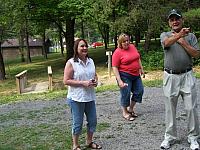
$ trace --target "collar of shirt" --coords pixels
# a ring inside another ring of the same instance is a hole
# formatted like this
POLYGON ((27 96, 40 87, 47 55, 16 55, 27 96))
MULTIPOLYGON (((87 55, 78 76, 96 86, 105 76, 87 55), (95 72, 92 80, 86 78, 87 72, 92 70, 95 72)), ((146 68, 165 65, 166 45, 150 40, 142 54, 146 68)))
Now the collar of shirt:
POLYGON ((84 65, 88 65, 89 62, 90 64, 89 58, 86 59, 86 63, 85 63, 80 59, 78 57, 78 60, 79 64, 84 65))

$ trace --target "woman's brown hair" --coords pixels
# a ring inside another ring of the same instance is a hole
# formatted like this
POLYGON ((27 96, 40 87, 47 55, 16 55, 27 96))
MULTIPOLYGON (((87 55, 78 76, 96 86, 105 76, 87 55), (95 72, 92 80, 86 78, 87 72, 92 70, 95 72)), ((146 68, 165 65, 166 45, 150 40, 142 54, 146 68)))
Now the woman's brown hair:
MULTIPOLYGON (((74 52, 73 59, 74 57, 74 62, 78 62, 78 57, 79 59, 78 52, 78 46, 80 41, 84 41, 84 42, 88 48, 88 44, 86 40, 84 39, 77 39, 74 43, 74 52)), ((88 57, 88 53, 87 56, 85 57, 88 57)))

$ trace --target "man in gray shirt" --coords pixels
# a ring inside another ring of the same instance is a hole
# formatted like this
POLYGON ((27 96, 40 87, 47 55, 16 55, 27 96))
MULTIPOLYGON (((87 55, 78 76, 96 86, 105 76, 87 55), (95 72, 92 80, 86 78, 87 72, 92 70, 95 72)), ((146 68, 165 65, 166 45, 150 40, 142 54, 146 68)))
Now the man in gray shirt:
POLYGON ((192 59, 200 56, 200 50, 198 44, 197 38, 194 34, 190 32, 190 28, 183 28, 183 18, 181 13, 178 10, 174 9, 169 12, 168 17, 168 21, 170 28, 171 26, 171 31, 167 32, 164 32, 160 35, 161 39, 161 44, 164 50, 164 71, 163 88, 164 94, 167 98, 165 102, 166 115, 165 120, 166 118, 166 128, 164 140, 161 144, 160 149, 166 149, 170 148, 171 144, 173 144, 177 138, 176 121, 176 110, 178 98, 181 94, 183 100, 187 115, 188 119, 188 141, 190 144, 190 149, 195 150, 199 149, 199 145, 197 141, 199 134, 199 129, 198 116, 196 110, 197 97, 196 93, 195 80, 196 80, 193 74, 192 68, 193 64, 192 59))

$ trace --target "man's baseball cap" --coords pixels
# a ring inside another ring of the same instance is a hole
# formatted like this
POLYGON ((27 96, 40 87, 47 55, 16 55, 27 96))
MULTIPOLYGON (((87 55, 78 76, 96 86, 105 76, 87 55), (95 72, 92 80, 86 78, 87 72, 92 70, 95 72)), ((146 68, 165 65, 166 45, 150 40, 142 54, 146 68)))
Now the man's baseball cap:
POLYGON ((176 17, 182 18, 182 16, 181 12, 175 9, 172 9, 169 13, 167 19, 168 19, 173 15, 178 16, 176 17))

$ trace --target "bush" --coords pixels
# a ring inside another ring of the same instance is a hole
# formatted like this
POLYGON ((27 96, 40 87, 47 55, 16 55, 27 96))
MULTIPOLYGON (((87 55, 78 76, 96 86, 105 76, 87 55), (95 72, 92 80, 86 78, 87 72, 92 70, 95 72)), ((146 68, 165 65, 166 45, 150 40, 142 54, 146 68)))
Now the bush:
MULTIPOLYGON (((146 71, 147 70, 156 70, 160 69, 159 70, 163 69, 164 63, 164 53, 159 41, 158 40, 156 41, 152 41, 150 46, 150 50, 147 52, 145 51, 143 47, 144 47, 143 45, 139 45, 138 48, 141 55, 142 64, 146 71)), ((194 66, 199 66, 200 64, 200 58, 196 58, 195 60, 194 58, 194 66)))
POLYGON ((163 56, 163 51, 151 51, 147 53, 141 53, 142 63, 144 68, 148 70, 153 70, 162 69, 164 64, 162 63, 164 63, 163 56))
POLYGON ((144 46, 143 45, 139 45, 138 47, 141 57, 142 64, 146 71, 147 70, 159 70, 157 69, 161 70, 163 68, 164 64, 164 53, 162 49, 159 41, 158 40, 156 41, 152 41, 150 47, 150 49, 147 53, 144 49, 144 46))

